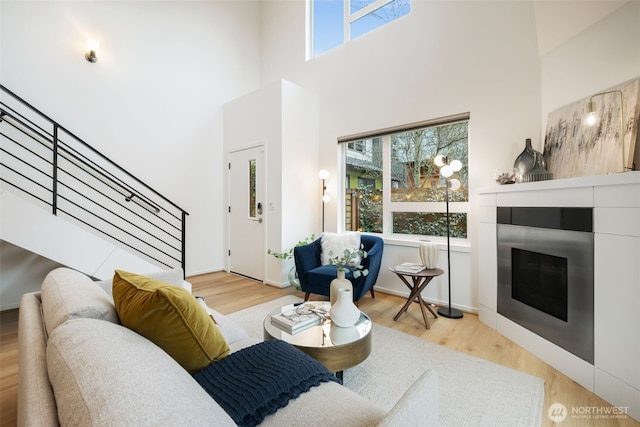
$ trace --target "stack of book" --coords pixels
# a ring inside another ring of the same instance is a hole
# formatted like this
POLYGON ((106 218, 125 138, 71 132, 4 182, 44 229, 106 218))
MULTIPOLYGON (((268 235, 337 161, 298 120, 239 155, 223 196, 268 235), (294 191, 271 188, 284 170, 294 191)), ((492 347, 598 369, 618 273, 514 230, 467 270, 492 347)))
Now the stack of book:
POLYGON ((271 323, 281 329, 291 334, 294 334, 307 328, 321 323, 321 317, 315 313, 305 314, 298 314, 294 308, 271 316, 271 323))
POLYGON ((425 269, 425 268, 422 264, 414 263, 405 263, 395 266, 395 270, 398 272, 407 273, 417 273, 425 269))

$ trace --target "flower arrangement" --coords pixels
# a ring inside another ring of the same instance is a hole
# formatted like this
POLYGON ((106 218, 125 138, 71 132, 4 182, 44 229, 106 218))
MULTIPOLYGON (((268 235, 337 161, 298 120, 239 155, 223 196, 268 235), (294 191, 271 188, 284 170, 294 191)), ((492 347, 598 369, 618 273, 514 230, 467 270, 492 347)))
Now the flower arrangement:
POLYGON ((333 256, 333 251, 329 252, 329 265, 336 265, 337 269, 346 273, 352 271, 354 280, 361 276, 368 276, 368 269, 364 268, 361 263, 361 260, 367 257, 367 252, 363 250, 364 246, 361 244, 359 249, 355 249, 351 250, 345 249, 344 253, 340 256, 333 256))
MULTIPOLYGON (((293 258, 293 252, 294 248, 293 247, 283 252, 278 253, 268 249, 267 254, 271 255, 278 259, 287 260, 293 258)), ((304 239, 297 242, 295 246, 300 246, 308 244, 315 240, 315 234, 312 235, 304 239)))

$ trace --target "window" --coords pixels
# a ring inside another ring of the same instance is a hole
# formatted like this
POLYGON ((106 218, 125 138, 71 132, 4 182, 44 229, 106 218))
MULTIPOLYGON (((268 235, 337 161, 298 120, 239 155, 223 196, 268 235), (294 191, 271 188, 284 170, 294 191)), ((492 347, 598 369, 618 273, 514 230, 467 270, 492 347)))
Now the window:
POLYGON ((308 58, 317 56, 383 25, 409 13, 410 9, 410 0, 307 0, 310 11, 308 22, 311 36, 308 58))
POLYGON ((347 148, 351 150, 357 151, 361 153, 365 153, 366 147, 366 145, 364 141, 355 141, 347 144, 347 148))
POLYGON ((248 167, 249 175, 249 186, 248 190, 249 200, 248 204, 249 208, 249 218, 256 218, 256 160, 252 158, 249 162, 249 169, 248 167))
POLYGON ((339 139, 345 146, 345 226, 347 230, 405 235, 447 236, 446 199, 448 179, 441 176, 433 159, 441 153, 450 160, 461 160, 462 168, 451 177, 460 181, 460 188, 453 190, 449 184, 450 237, 467 238, 468 182, 468 114, 454 116, 370 133, 378 136, 367 138, 360 135, 339 139), (359 146, 366 148, 361 152, 354 148, 359 146))

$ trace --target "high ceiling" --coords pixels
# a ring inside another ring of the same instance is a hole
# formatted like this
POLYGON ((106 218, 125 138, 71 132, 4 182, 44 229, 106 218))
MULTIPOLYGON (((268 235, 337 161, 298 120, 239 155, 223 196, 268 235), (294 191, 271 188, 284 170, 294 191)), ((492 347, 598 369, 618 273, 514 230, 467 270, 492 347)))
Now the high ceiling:
POLYGON ((539 52, 540 56, 547 53, 613 12, 626 3, 638 0, 576 0, 570 1, 533 0, 536 22, 539 52))

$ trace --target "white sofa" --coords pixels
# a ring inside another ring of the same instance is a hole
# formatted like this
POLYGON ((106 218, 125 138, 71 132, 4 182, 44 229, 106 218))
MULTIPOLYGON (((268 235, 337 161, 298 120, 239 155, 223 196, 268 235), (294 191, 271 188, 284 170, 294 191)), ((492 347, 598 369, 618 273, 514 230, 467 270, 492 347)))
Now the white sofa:
MULTIPOLYGON (((81 273, 65 268, 59 268, 49 273, 40 292, 24 294, 21 300, 19 316, 19 373, 18 426, 54 426, 58 425, 91 426, 216 426, 235 425, 233 421, 187 372, 166 353, 150 341, 120 324, 110 294, 110 282, 97 283, 81 273)), ((361 426, 384 425, 388 426, 437 425, 438 416, 437 375, 429 370, 413 384, 389 413, 335 382, 322 383, 292 401, 285 407, 266 417, 262 425, 284 425, 361 426)), ((232 352, 240 350, 257 342, 224 316, 211 310, 232 352)), ((155 273, 154 278, 182 286, 182 270, 155 273)))

